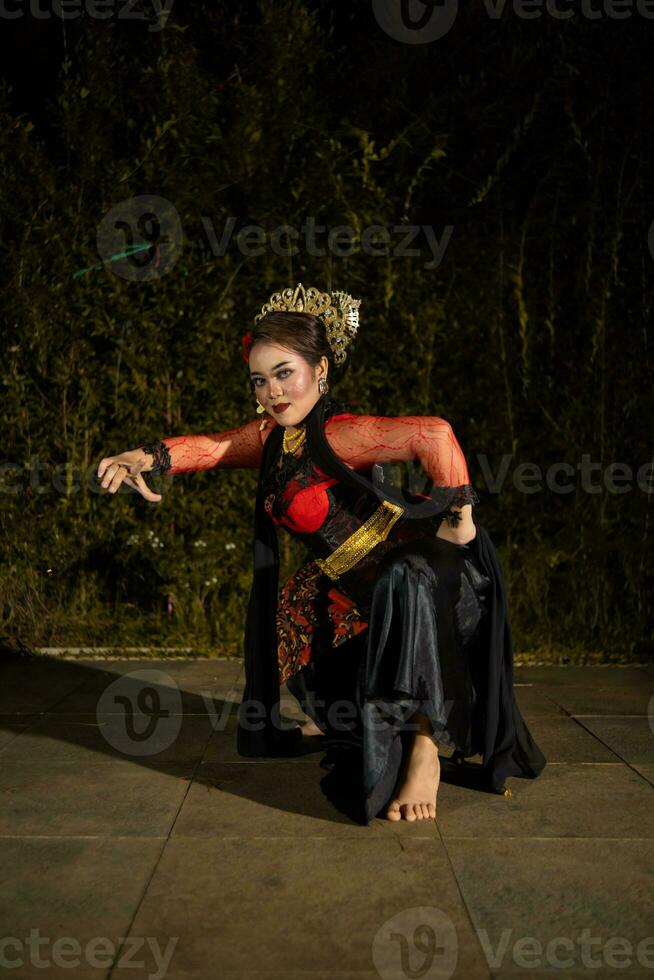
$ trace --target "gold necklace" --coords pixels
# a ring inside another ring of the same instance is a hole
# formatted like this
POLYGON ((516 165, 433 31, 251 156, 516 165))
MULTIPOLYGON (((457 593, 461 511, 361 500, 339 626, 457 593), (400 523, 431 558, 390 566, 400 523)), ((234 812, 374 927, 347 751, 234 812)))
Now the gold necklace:
POLYGON ((289 435, 286 429, 284 430, 283 441, 283 453, 294 453, 304 441, 306 437, 306 428, 303 428, 294 433, 289 435))

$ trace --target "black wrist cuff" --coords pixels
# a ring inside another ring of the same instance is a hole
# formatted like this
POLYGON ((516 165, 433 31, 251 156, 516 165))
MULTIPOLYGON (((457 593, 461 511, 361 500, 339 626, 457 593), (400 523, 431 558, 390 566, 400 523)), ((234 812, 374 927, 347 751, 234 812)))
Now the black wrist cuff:
POLYGON ((166 473, 172 466, 172 464, 169 451, 165 443, 160 440, 155 440, 140 447, 143 451, 153 456, 153 468, 147 472, 155 474, 166 473))

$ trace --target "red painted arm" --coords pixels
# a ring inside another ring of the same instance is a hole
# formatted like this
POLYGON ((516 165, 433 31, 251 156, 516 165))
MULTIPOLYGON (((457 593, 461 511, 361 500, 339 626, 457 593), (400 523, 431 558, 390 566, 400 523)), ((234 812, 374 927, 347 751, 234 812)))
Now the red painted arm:
POLYGON ((260 430, 260 419, 255 419, 243 425, 221 432, 206 434, 170 436, 161 440, 168 452, 171 465, 165 472, 172 474, 208 469, 218 466, 222 468, 258 468, 261 462, 263 446, 268 436, 276 424, 273 420, 268 420, 265 430, 260 430))
POLYGON ((355 470, 368 468, 377 463, 418 460, 434 482, 435 487, 459 487, 470 483, 470 479, 466 459, 449 422, 440 417, 420 416, 390 417, 352 414, 335 416, 325 422, 325 434, 329 443, 337 455, 355 470))

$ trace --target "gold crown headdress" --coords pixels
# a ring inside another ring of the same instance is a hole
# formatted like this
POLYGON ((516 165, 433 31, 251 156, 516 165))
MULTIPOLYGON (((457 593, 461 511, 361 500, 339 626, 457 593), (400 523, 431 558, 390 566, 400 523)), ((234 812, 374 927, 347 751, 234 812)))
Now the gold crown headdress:
POLYGON ((274 293, 262 307, 261 312, 254 317, 255 324, 267 314, 273 312, 300 312, 309 313, 321 318, 325 324, 327 339, 334 356, 335 364, 340 365, 345 360, 347 347, 356 335, 359 324, 359 308, 361 301, 342 291, 322 292, 314 287, 306 288, 299 282, 295 288, 290 288, 274 293))

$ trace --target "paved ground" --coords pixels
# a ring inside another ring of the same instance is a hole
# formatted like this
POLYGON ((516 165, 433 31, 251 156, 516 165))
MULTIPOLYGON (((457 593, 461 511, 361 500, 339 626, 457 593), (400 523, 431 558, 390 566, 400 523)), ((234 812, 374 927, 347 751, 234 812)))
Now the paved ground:
MULTIPOLYGON (((243 691, 239 661, 59 661, 46 657, 0 665, 0 865, 3 871, 0 901, 0 974, 25 978, 225 978, 401 980, 408 978, 585 978, 625 976, 654 978, 654 700, 654 668, 516 667, 516 695, 531 731, 549 761, 538 780, 510 779, 511 799, 441 784, 438 823, 356 825, 333 809, 320 791, 320 751, 289 760, 244 760, 234 751, 234 706, 243 691), (152 716, 148 730, 131 720, 136 705, 152 716)), ((284 716, 304 718, 284 690, 284 716)))

